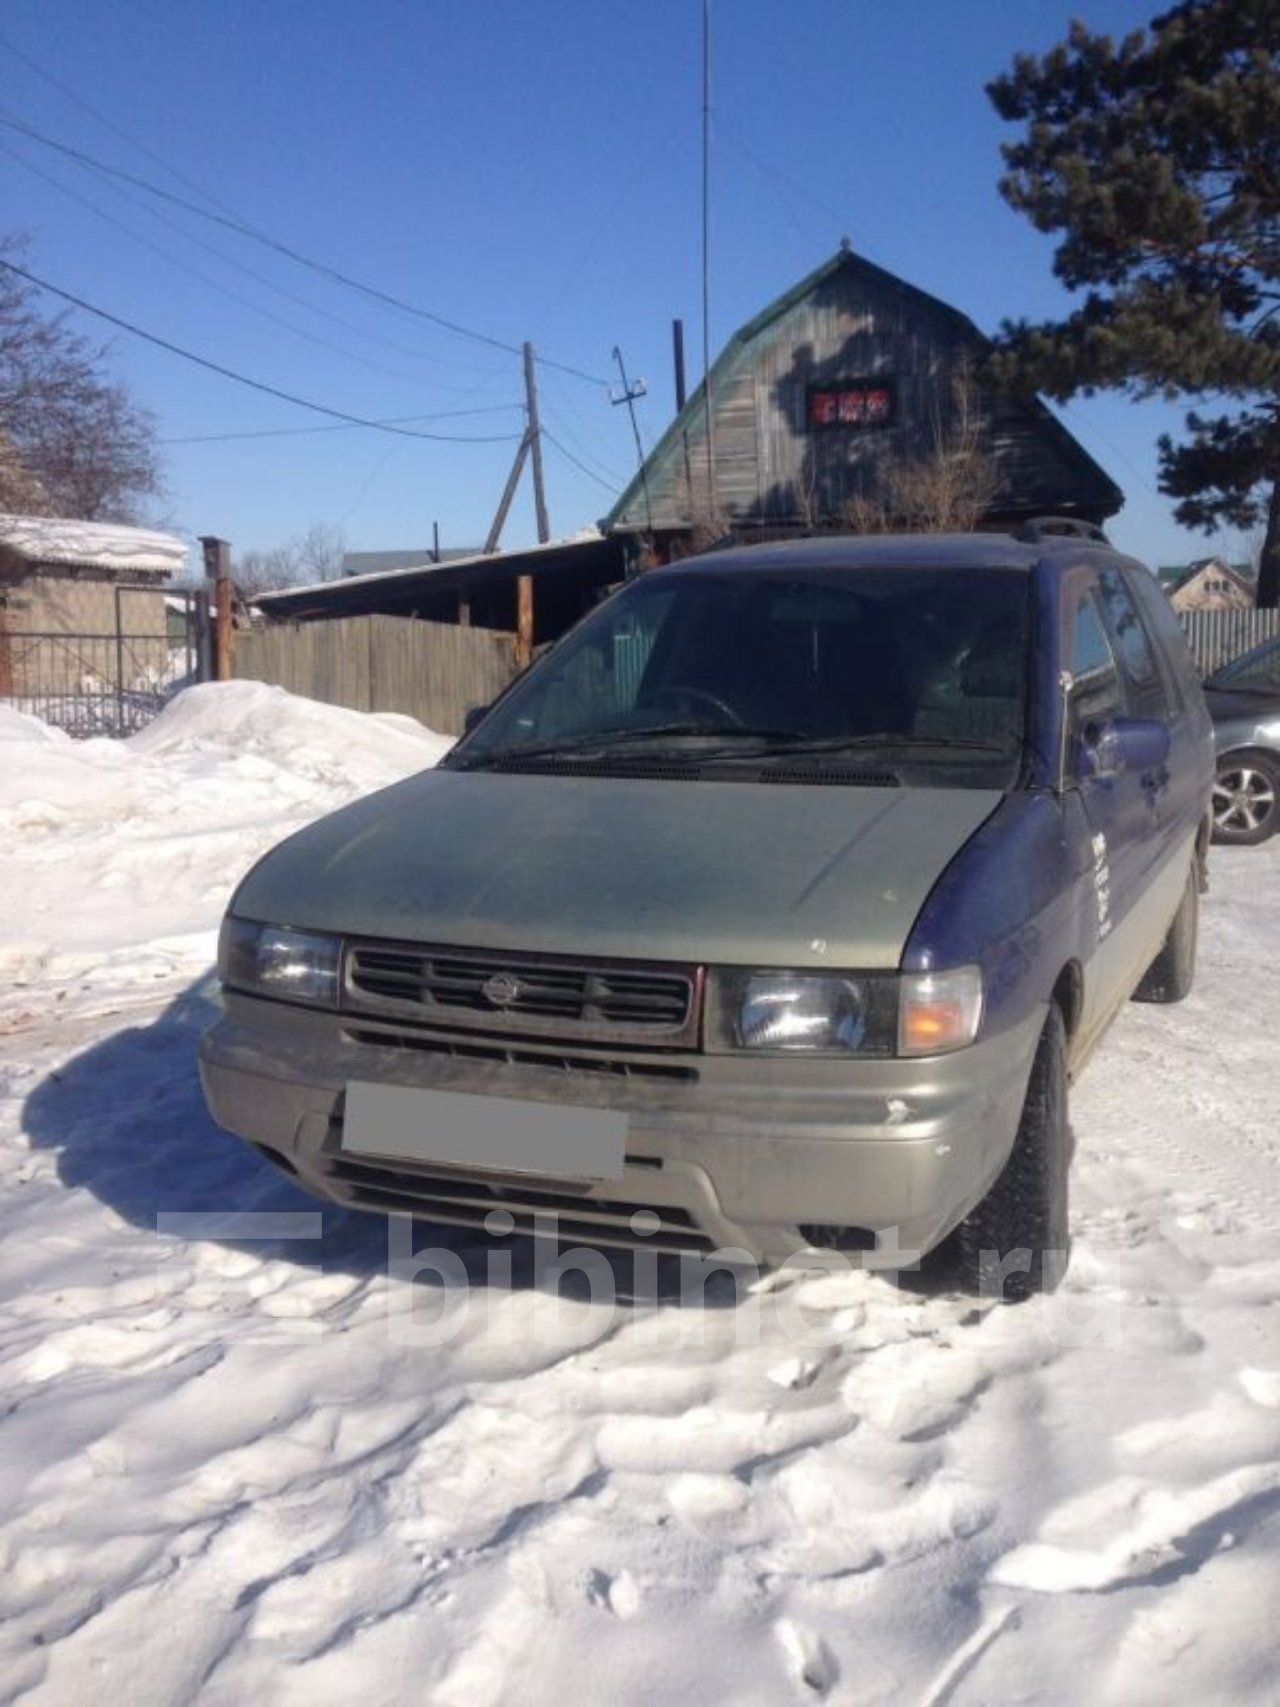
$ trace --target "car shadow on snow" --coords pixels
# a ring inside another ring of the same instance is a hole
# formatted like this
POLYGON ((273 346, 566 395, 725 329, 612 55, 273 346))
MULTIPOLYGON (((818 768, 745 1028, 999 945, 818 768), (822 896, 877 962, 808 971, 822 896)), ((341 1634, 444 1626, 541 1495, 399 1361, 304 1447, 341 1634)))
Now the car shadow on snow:
MULTIPOLYGON (((59 1178, 67 1188, 87 1190, 117 1216, 160 1243, 195 1239, 320 1271, 372 1278, 389 1267, 388 1221, 379 1215, 346 1209, 314 1198, 244 1143, 216 1126, 206 1109, 196 1061, 200 1035, 219 1015, 216 979, 211 971, 184 991, 150 1022, 116 1029, 51 1072, 27 1095, 22 1124, 31 1146, 56 1153, 59 1178), (282 1219, 304 1214, 305 1223, 282 1219), (291 1227, 307 1234, 288 1238, 291 1227)), ((485 1287, 495 1269, 514 1290, 547 1285, 552 1258, 530 1238, 490 1239, 471 1230, 414 1221, 411 1250, 418 1254, 427 1246, 456 1255, 470 1286, 485 1287), (510 1264, 490 1262, 497 1249, 510 1253, 510 1264)), ((732 1308, 738 1301, 738 1283, 718 1266, 710 1266, 703 1285, 688 1287, 677 1258, 658 1257, 636 1286, 637 1266, 630 1253, 602 1251, 619 1302, 695 1303, 702 1308, 732 1308)), ((423 1285, 443 1285, 439 1270, 409 1262, 400 1269, 423 1285)), ((557 1285, 567 1298, 587 1296, 582 1276, 568 1267, 557 1285)))

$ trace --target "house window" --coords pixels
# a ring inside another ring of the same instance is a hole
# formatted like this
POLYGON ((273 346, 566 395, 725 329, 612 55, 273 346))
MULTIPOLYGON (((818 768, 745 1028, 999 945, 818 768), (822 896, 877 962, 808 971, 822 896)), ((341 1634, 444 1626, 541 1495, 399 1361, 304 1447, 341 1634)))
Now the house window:
POLYGON ((895 395, 892 381, 884 379, 860 379, 828 385, 810 387, 808 393, 808 425, 815 430, 842 429, 863 429, 889 426, 893 421, 895 409, 895 395))

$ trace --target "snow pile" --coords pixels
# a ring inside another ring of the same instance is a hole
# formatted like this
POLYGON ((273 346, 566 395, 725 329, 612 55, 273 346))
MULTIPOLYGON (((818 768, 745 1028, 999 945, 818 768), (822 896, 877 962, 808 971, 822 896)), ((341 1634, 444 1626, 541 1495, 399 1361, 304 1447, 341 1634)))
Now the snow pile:
POLYGON ((26 987, 34 978, 76 983, 94 956, 93 976, 107 987, 141 945, 150 945, 175 972, 191 976, 211 959, 213 934, 233 885, 254 860, 283 835, 342 803, 435 763, 452 742, 399 715, 358 713, 303 699, 258 682, 198 685, 178 695, 153 723, 126 741, 75 741, 31 716, 0 706, 0 833, 5 843, 7 905, 0 914, 0 978, 26 987))
POLYGON ((374 1707, 677 1701, 977 1706, 991 1702, 1264 1705, 1276 1700, 1275 1584, 1280 1563, 1280 1191, 1275 1016, 1280 1010, 1280 847, 1215 852, 1196 992, 1178 1009, 1130 1008, 1074 1091, 1076 1252, 1058 1297, 1006 1312, 899 1291, 874 1274, 780 1275, 737 1299, 722 1275, 682 1300, 618 1256, 558 1291, 549 1258, 419 1227, 411 1234, 316 1204, 206 1119, 193 1063, 207 992, 174 974, 198 961, 155 941, 158 923, 203 944, 236 869, 301 818, 433 757, 443 743, 406 725, 329 711, 244 685, 188 695, 141 739, 72 749, 30 727, 3 724, 0 766, 25 753, 27 803, 59 784, 62 804, 5 830, 0 878, 13 942, 57 928, 60 956, 32 959, 0 1043, 0 1699, 320 1707, 357 1699, 374 1707), (96 995, 65 975, 76 958, 103 978, 96 995))

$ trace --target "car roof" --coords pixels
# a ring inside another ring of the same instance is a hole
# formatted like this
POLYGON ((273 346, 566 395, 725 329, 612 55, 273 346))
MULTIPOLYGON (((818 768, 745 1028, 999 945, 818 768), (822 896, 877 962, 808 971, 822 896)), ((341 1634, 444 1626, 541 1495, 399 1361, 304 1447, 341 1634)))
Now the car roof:
POLYGON ((951 570, 1003 569, 1027 572, 1049 561, 1066 568, 1079 561, 1096 561, 1101 554, 1114 562, 1121 556, 1104 543, 1074 538, 1046 538, 1032 544, 1001 533, 918 533, 914 534, 823 536, 713 549, 668 566, 662 573, 784 568, 829 569, 871 568, 902 569, 921 568, 951 570))

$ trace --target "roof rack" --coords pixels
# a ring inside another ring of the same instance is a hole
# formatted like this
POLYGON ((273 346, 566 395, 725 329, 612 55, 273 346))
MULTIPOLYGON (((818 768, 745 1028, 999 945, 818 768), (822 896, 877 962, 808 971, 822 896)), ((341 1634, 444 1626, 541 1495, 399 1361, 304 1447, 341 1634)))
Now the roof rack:
POLYGON ((1110 543, 1104 531, 1098 524, 1082 519, 1070 517, 1042 516, 1029 519, 1020 525, 1014 536, 1020 542, 1036 544, 1055 538, 1071 539, 1106 545, 1110 543))

